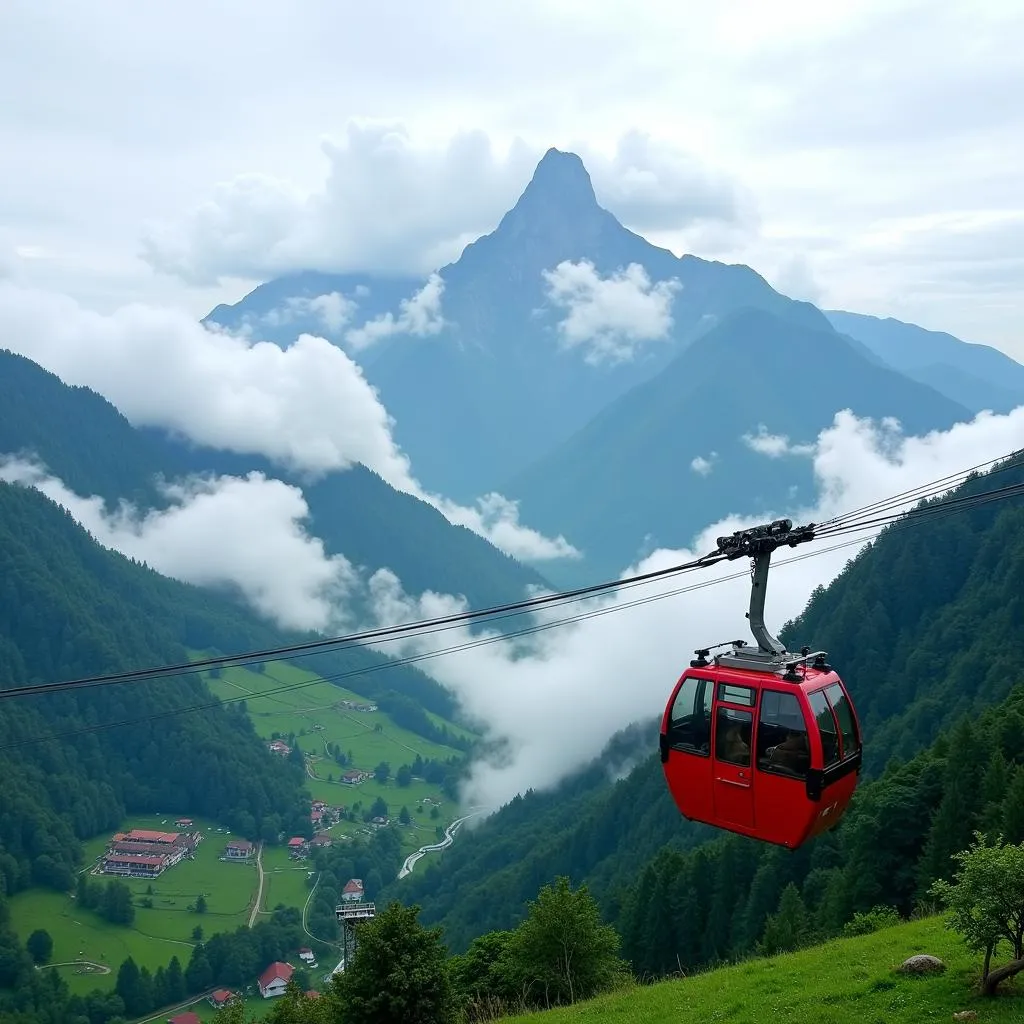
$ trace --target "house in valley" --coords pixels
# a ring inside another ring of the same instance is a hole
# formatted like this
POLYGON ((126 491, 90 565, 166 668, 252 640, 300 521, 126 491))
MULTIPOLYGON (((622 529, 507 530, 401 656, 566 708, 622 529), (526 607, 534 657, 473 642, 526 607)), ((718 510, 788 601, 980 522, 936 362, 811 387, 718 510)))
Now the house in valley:
POLYGON ((283 995, 294 972, 292 965, 277 961, 268 966, 256 982, 263 999, 270 998, 283 995))
POLYGON ((232 840, 227 843, 224 853, 224 858, 228 860, 246 860, 252 856, 254 851, 254 844, 246 840, 232 840))

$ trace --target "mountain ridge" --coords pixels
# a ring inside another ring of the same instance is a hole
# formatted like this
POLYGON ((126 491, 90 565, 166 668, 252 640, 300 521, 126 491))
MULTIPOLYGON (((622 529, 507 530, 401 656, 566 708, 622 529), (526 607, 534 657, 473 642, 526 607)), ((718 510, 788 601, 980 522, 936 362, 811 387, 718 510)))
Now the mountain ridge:
MULTIPOLYGON (((395 422, 394 434, 427 487, 465 503, 492 489, 580 427, 611 400, 658 371, 715 318, 743 304, 758 305, 806 325, 828 326, 817 307, 779 294, 752 267, 703 260, 689 253, 678 257, 628 229, 596 201, 589 175, 579 156, 552 148, 545 154, 516 202, 493 229, 466 245, 458 259, 440 268, 444 328, 423 337, 389 336, 383 345, 354 353, 395 422), (544 274, 565 262, 591 264, 600 279, 618 273, 634 262, 642 266, 650 283, 679 280, 671 308, 672 325, 665 338, 649 341, 632 360, 610 367, 586 362, 577 349, 559 343, 560 310, 547 296, 544 274)), ((227 327, 241 323, 249 312, 265 314, 272 294, 284 301, 286 279, 306 294, 316 289, 352 293, 359 285, 370 289, 364 316, 376 315, 389 304, 396 311, 395 280, 310 273, 263 284, 233 306, 212 310, 207 319, 227 327)), ((423 279, 405 279, 409 297, 423 279)), ((279 331, 271 339, 285 344, 279 331)))

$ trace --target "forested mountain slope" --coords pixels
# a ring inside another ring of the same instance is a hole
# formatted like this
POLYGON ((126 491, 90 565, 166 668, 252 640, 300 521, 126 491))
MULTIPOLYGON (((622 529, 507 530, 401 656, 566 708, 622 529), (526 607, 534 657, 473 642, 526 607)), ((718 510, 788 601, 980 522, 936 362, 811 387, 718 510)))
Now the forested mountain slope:
POLYGON ((521 598, 527 586, 546 583, 537 572, 517 562, 468 529, 450 524, 437 510, 410 495, 396 491, 363 465, 310 482, 275 466, 265 459, 192 446, 157 429, 135 429, 111 403, 87 388, 66 386, 53 374, 24 357, 0 349, 0 455, 33 455, 80 496, 100 495, 112 509, 122 498, 142 508, 165 508, 167 499, 158 486, 159 475, 172 481, 194 473, 243 475, 255 470, 301 487, 310 509, 309 529, 323 540, 328 554, 343 553, 353 564, 371 571, 385 566, 395 571, 410 592, 435 591, 464 595, 478 608, 521 598))
MULTIPOLYGON (((891 755, 909 757, 931 741, 942 728, 964 713, 977 713, 1003 698, 1024 676, 1024 500, 1019 496, 924 517, 920 523, 904 520, 887 529, 826 588, 816 590, 802 615, 783 629, 779 635, 792 650, 805 643, 827 650, 851 691, 868 740, 864 761, 869 772, 877 772, 891 755)), ((957 500, 1024 483, 1024 456, 1019 455, 962 484, 949 497, 957 500)))
MULTIPOLYGON (((940 731, 965 713, 974 717, 1024 682, 1024 501, 1019 497, 928 517, 912 526, 902 519, 869 545, 830 586, 815 592, 804 614, 781 632, 792 650, 805 642, 826 650, 853 693, 865 732, 866 779, 876 776, 892 755, 911 757, 934 742, 940 731)), ((421 875, 411 876, 393 890, 404 899, 422 903, 425 920, 443 923, 453 948, 462 948, 472 935, 513 925, 523 915, 523 901, 559 871, 590 883, 610 918, 626 927, 625 895, 652 853, 663 847, 677 854, 719 833, 681 820, 667 791, 656 751, 656 726, 633 734, 650 753, 624 780, 608 782, 609 755, 562 788, 518 799, 470 832, 421 875)), ((1019 456, 965 482, 952 496, 963 497, 1024 481, 1024 460, 1019 456)), ((725 858, 764 856, 772 872, 781 864, 803 863, 818 846, 832 850, 832 835, 795 854, 782 854, 756 844, 727 843, 725 858)), ((708 880, 720 861, 694 861, 708 880)), ((740 869, 731 862, 722 868, 723 885, 740 869)), ((899 827, 928 830, 926 818, 899 827)), ((762 918, 742 934, 758 937, 762 918)), ((827 867, 835 863, 827 852, 816 854, 827 867)), ((726 949, 719 936, 706 949, 726 949)), ((732 920, 724 902, 715 912, 732 920)), ((692 856, 717 858, 720 854, 697 851, 692 856)))
MULTIPOLYGON (((275 840, 279 829, 306 830, 309 813, 301 798, 302 769, 268 755, 240 705, 151 720, 153 716, 213 701, 197 675, 9 699, 0 701, 0 879, 8 894, 34 883, 67 889, 80 854, 79 840, 116 826, 127 813, 178 807, 220 820, 248 837, 275 840), (101 728, 119 722, 132 723, 117 729, 101 728)), ((0 689, 188 661, 188 648, 233 652, 270 647, 300 638, 269 628, 226 597, 172 581, 97 544, 65 511, 33 489, 0 483, 0 689)), ((410 694, 433 711, 452 713, 450 694, 406 665, 370 674, 374 684, 410 694)), ((309 660, 318 672, 373 670, 386 659, 357 648, 309 660)))

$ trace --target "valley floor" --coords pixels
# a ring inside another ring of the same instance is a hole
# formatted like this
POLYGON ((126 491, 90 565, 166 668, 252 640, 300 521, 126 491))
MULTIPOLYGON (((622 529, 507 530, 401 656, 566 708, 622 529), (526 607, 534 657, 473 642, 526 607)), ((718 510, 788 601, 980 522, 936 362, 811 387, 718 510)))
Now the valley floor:
POLYGON ((1007 987, 1006 993, 991 1000, 976 996, 972 990, 980 972, 980 958, 969 952, 957 936, 945 929, 941 918, 928 918, 860 937, 837 940, 800 952, 761 959, 683 979, 634 988, 568 1007, 506 1019, 508 1024, 680 1024, 770 1024, 916 1024, 927 1021, 950 1021, 958 1011, 975 1010, 978 1022, 1019 1022, 1024 1019, 1024 981, 1007 987), (949 967, 943 975, 908 977, 893 972, 903 960, 919 952, 939 956, 949 967))

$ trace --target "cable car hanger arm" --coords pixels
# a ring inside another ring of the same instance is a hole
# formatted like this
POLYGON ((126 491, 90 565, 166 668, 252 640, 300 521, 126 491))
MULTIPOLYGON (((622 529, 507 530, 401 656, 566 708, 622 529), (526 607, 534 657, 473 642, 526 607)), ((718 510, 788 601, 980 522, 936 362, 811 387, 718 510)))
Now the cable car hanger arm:
POLYGON ((760 651, 768 655, 780 656, 786 653, 786 647, 768 631, 764 619, 764 611, 767 583, 772 552, 782 546, 794 547, 801 543, 813 540, 815 536, 815 523, 794 528, 791 519, 780 519, 767 524, 735 532, 731 535, 717 538, 717 553, 730 560, 745 556, 752 557, 753 568, 749 609, 747 615, 751 631, 760 651))

